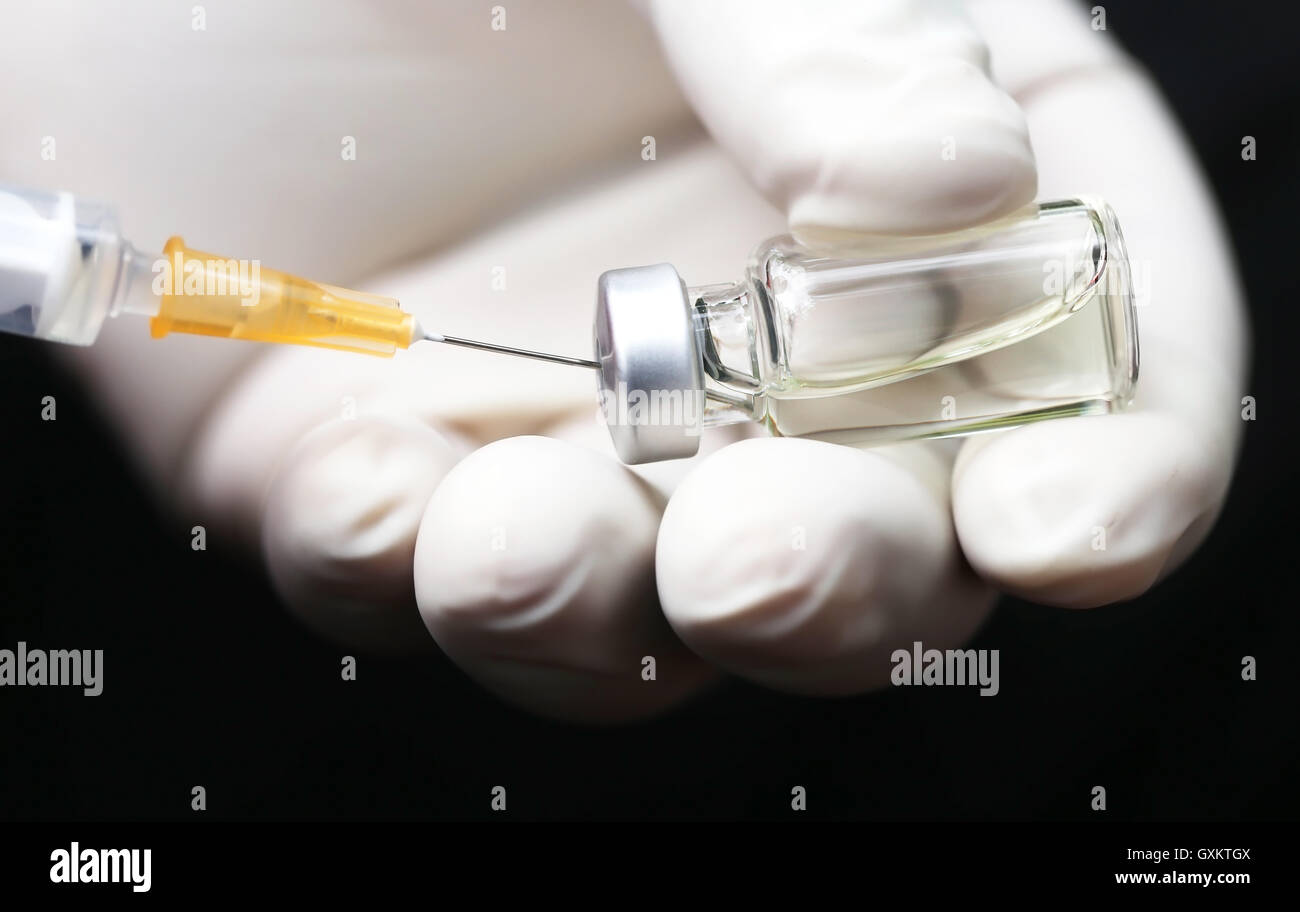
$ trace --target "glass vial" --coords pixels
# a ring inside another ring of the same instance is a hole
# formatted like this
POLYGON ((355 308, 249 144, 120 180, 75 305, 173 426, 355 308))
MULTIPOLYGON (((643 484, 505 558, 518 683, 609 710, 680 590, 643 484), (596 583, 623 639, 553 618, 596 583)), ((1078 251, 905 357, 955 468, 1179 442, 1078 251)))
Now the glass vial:
POLYGON ((602 408, 621 459, 632 464, 694 455, 701 427, 759 421, 774 434, 857 444, 974 433, 1057 417, 1102 413, 1122 408, 1130 402, 1137 376, 1138 350, 1128 262, 1115 214, 1099 200, 1075 199, 1042 203, 1027 212, 971 231, 927 238, 897 239, 868 248, 809 251, 786 236, 759 245, 740 283, 688 288, 668 264, 607 272, 600 278, 595 331, 602 408))

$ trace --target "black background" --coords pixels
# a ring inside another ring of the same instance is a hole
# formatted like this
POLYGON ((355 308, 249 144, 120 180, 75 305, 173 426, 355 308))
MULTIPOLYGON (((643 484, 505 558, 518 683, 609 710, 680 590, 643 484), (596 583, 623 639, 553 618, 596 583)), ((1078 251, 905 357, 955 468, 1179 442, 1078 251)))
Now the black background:
POLYGON ((1163 1, 1107 5, 1110 28, 1158 78, 1188 132, 1228 220, 1250 302, 1256 352, 1248 392, 1259 400, 1229 502, 1210 539, 1186 567, 1139 601, 1086 612, 1068 612, 1005 600, 974 645, 1001 649, 1001 694, 990 700, 962 688, 904 689, 840 700, 797 699, 733 681, 655 722, 592 730, 528 717, 485 694, 436 652, 401 660, 361 655, 356 683, 339 680, 340 647, 318 638, 287 616, 260 575, 210 539, 207 552, 192 552, 187 531, 155 509, 86 396, 37 343, 0 337, 0 420, 5 478, 0 488, 0 646, 104 648, 106 691, 93 700, 70 688, 0 689, 0 820, 191 820, 190 787, 208 789, 207 819, 486 818, 492 785, 508 786, 510 818, 788 818, 791 785, 809 788, 808 818, 921 819, 1098 819, 1088 806, 1092 785, 1108 788, 1107 819, 1244 820, 1300 817, 1297 721, 1300 629, 1291 579, 1296 572, 1293 425, 1297 414, 1288 340, 1296 338, 1297 81, 1292 32, 1269 8, 1163 1), (57 396, 58 421, 40 421, 40 400, 57 396), (1259 681, 1240 680, 1243 655, 1258 659, 1259 681), (1257 137, 1258 161, 1241 160, 1242 136, 1257 137))

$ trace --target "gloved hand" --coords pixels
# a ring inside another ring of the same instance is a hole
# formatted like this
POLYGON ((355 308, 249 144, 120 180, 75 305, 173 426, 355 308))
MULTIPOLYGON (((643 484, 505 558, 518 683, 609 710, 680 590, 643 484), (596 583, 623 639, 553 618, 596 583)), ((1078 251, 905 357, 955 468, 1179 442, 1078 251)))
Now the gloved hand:
MULTIPOLYGON (((209 340, 145 341, 122 326, 78 361, 184 518, 260 546, 283 599, 317 630, 368 647, 437 644, 484 685, 518 704, 556 716, 615 720, 660 710, 698 689, 721 668, 772 686, 809 693, 847 693, 885 684, 892 650, 918 639, 937 649, 959 644, 983 621, 999 588, 1050 604, 1085 607, 1137 596, 1186 557, 1209 529, 1227 488, 1237 436, 1244 339, 1239 292, 1213 206, 1182 140, 1144 77, 1066 0, 1031 4, 972 3, 973 26, 937 4, 652 3, 647 10, 682 88, 718 145, 698 137, 636 22, 609 10, 510 4, 505 32, 448 10, 427 33, 356 10, 240 12, 242 17, 296 16, 300 46, 263 20, 252 24, 280 42, 250 110, 298 112, 311 126, 261 116, 224 117, 215 94, 207 122, 244 125, 245 146, 276 150, 291 172, 221 144, 203 171, 233 181, 208 196, 190 187, 155 200, 148 225, 175 231, 179 209, 209 226, 200 248, 268 254, 266 264, 395 295, 436 330, 585 356, 595 276, 609 267, 670 261, 695 282, 733 280, 753 243, 790 225, 806 237, 846 230, 916 234, 958 228, 1006 213, 1036 195, 1042 198, 1096 192, 1118 211, 1139 279, 1142 374, 1135 408, 1124 415, 1055 421, 968 440, 860 450, 813 442, 707 436, 699 458, 630 470, 619 465, 595 416, 593 379, 584 372, 424 344, 390 362, 309 350, 256 351, 209 340), (344 39, 359 49, 340 77, 304 63, 344 39), (355 132, 358 158, 347 164, 285 138, 310 136, 327 145, 355 132), (347 276, 429 248, 439 254, 359 283, 347 276), (527 189, 547 183, 568 191, 544 201, 527 189), (1092 549, 1094 526, 1107 528, 1107 550, 1092 549), (242 186, 225 218, 209 213, 242 186), (642 159, 643 136, 655 137, 655 159, 642 159), (655 657, 655 681, 642 680, 645 656, 655 657), (520 198, 533 205, 499 219, 520 198)), ((237 85, 198 39, 170 64, 193 81, 237 85)), ((144 207, 137 181, 80 176, 60 184, 144 207)), ((5 172, 32 184, 32 166, 7 155, 5 172)))

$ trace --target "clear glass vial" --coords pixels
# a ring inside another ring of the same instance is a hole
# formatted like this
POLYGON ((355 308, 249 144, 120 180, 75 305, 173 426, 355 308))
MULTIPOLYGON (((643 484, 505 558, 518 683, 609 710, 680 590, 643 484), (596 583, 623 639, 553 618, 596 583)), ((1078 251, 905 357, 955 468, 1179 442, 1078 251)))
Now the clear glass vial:
POLYGON ((609 271, 599 278, 595 336, 601 406, 621 459, 631 464, 686 457, 697 452, 701 427, 757 420, 775 434, 857 444, 974 433, 1050 418, 1110 412, 1129 404, 1138 374, 1138 346, 1128 261, 1115 215, 1103 202, 1083 198, 1042 203, 1019 215, 967 232, 831 251, 808 251, 786 236, 759 245, 740 283, 687 287, 670 264, 609 271))

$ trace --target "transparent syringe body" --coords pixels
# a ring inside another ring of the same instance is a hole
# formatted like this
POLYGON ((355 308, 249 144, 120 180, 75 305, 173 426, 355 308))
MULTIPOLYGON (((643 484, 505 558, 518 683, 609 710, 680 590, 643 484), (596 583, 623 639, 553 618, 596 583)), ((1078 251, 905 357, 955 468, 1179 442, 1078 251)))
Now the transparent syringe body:
POLYGON ((1102 413, 1122 408, 1131 400, 1137 375, 1138 349, 1128 260, 1116 219, 1106 204, 1085 199, 1044 203, 1025 213, 969 232, 813 253, 787 237, 760 244, 739 284, 688 288, 705 381, 705 426, 759 420, 774 434, 859 443, 963 434, 1063 416, 1102 413))
POLYGON ((0 185, 0 331, 76 345, 91 345, 108 317, 124 310, 152 316, 160 303, 150 290, 150 258, 140 256, 122 236, 111 207, 63 193, 0 185))

